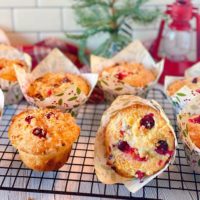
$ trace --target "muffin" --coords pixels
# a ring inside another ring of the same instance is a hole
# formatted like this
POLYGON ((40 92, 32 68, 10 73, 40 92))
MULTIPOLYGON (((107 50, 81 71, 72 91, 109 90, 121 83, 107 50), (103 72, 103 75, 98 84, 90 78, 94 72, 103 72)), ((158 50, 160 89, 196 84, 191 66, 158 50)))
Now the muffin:
POLYGON ((130 63, 124 62, 122 63, 117 63, 113 66, 108 67, 104 68, 100 75, 100 80, 106 76, 115 78, 119 82, 123 82, 121 83, 127 84, 133 87, 139 87, 143 88, 147 86, 150 83, 156 80, 156 75, 152 70, 145 68, 142 64, 138 63, 130 63))
POLYGON ((146 176, 150 176, 154 174, 164 168, 174 154, 175 150, 175 138, 171 127, 163 116, 159 111, 148 105, 141 104, 136 102, 135 104, 122 109, 117 112, 110 119, 106 127, 104 132, 105 136, 105 146, 106 150, 107 164, 118 174, 123 177, 131 178, 135 177, 141 179, 146 176))
POLYGON ((197 101, 195 100, 197 99, 193 100, 188 104, 186 110, 184 107, 184 110, 177 116, 177 120, 180 132, 180 137, 183 143, 183 145, 188 163, 191 167, 196 173, 200 173, 200 133, 199 135, 200 127, 200 115, 195 113, 199 113, 198 107, 193 106, 200 101, 195 102, 197 101))
POLYGON ((27 93, 27 95, 33 98, 44 99, 51 96, 54 96, 62 94, 68 89, 73 86, 75 86, 87 96, 88 95, 90 91, 90 87, 88 83, 84 78, 79 75, 68 73, 51 73, 49 72, 38 78, 32 82, 28 88, 27 93))
POLYGON ((28 70, 28 67, 25 61, 16 59, 17 60, 12 60, 4 58, 0 58, 0 78, 11 82, 16 82, 17 80, 14 68, 14 65, 16 65, 20 67, 26 69, 24 70, 28 70))
POLYGON ((200 86, 200 77, 196 77, 194 78, 185 78, 178 80, 175 81, 170 84, 167 88, 167 92, 169 96, 170 96, 174 95, 177 91, 181 89, 182 87, 187 86, 191 89, 195 90, 199 88, 200 86))
POLYGON ((76 124, 74 118, 70 114, 66 113, 65 114, 57 110, 47 109, 31 109, 22 112, 14 117, 9 128, 8 133, 9 138, 12 144, 19 152, 21 159, 27 167, 37 171, 47 171, 56 170, 63 166, 68 159, 73 144, 77 139, 80 132, 80 128, 76 124))
POLYGON ((79 109, 89 98, 97 82, 98 78, 98 74, 90 73, 81 73, 73 63, 61 52, 57 49, 53 49, 34 69, 31 73, 28 73, 23 69, 19 67, 15 66, 15 70, 20 87, 23 94, 27 102, 40 108, 52 108, 60 110, 63 112, 69 112, 73 115, 77 114, 79 109))
POLYGON ((190 138, 192 142, 196 147, 200 148, 200 133, 199 135, 200 131, 200 115, 191 115, 193 116, 188 116, 188 118, 186 122, 187 132, 187 133, 190 138))
POLYGON ((28 54, 21 52, 17 49, 13 47, 8 45, 0 44, 0 87, 2 90, 4 94, 5 98, 5 105, 13 104, 17 104, 18 102, 22 100, 23 96, 22 92, 18 83, 14 67, 16 66, 28 72, 31 68, 31 58, 28 54))

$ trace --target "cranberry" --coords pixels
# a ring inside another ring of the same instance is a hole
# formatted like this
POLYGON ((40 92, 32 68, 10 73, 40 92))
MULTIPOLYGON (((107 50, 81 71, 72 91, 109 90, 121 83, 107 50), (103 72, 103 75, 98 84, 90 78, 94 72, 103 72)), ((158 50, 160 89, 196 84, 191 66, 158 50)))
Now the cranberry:
POLYGON ((56 115, 52 112, 50 112, 46 114, 47 119, 50 119, 52 115, 56 115))
POLYGON ((196 83, 198 82, 198 78, 197 77, 193 79, 192 82, 193 83, 197 84, 196 83))
POLYGON ((152 113, 145 115, 140 121, 140 126, 143 126, 147 129, 152 129, 154 127, 155 123, 153 116, 154 116, 153 113, 152 113))
POLYGON ((200 89, 196 89, 196 92, 200 93, 200 89))
POLYGON ((39 138, 43 138, 41 137, 45 138, 46 136, 46 132, 41 128, 38 127, 34 129, 32 133, 36 136, 38 136, 39 138))
POLYGON ((143 162, 141 161, 146 161, 149 160, 145 157, 140 157, 139 153, 138 155, 137 153, 134 157, 135 160, 143 162))
POLYGON ((48 90, 47 93, 48 96, 51 96, 52 94, 52 90, 48 90))
POLYGON ((199 125, 200 121, 200 115, 194 118, 190 119, 189 118, 189 122, 196 123, 198 123, 199 125))
POLYGON ((162 160, 159 160, 158 165, 161 166, 162 166, 163 162, 162 160))
POLYGON ((119 72, 119 73, 115 75, 117 79, 122 80, 128 75, 127 73, 123 72, 119 72))
POLYGON ((159 140, 158 143, 158 144, 155 150, 158 154, 165 155, 168 153, 168 146, 167 142, 163 140, 159 140))
POLYGON ((123 137, 125 132, 126 131, 120 130, 120 136, 123 137))
POLYGON ((171 157, 172 155, 173 157, 174 151, 168 151, 168 153, 171 157))
POLYGON ((118 149, 125 153, 130 154, 134 160, 141 161, 141 162, 143 161, 147 161, 147 158, 145 157, 139 157, 141 156, 137 153, 137 149, 135 148, 130 147, 130 145, 125 141, 120 141, 118 144, 118 149))
POLYGON ((67 83, 71 81, 66 77, 65 76, 62 80, 62 83, 67 83))
POLYGON ((31 122, 31 120, 35 117, 31 116, 27 116, 25 119, 25 120, 29 125, 31 122))
POLYGON ((129 145, 126 141, 120 141, 118 144, 118 149, 122 151, 122 152, 129 153, 131 151, 131 147, 129 145))
POLYGON ((136 170, 135 176, 136 174, 137 178, 142 179, 145 175, 145 173, 140 171, 139 169, 137 172, 136 170))

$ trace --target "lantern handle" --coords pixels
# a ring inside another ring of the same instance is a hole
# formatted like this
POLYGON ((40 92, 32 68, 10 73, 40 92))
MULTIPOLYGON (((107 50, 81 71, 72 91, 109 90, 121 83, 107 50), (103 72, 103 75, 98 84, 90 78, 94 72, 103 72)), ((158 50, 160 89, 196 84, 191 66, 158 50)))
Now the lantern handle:
POLYGON ((158 54, 159 49, 162 37, 163 31, 164 31, 165 21, 166 20, 162 19, 159 29, 158 36, 157 34, 157 39, 155 40, 151 46, 150 51, 152 55, 156 60, 160 60, 161 59, 158 54))

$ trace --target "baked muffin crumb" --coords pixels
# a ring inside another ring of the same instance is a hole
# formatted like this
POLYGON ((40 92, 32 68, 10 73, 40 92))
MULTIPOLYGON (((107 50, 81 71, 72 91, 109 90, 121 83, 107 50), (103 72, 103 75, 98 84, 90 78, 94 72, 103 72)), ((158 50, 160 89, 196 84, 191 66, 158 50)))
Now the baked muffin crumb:
POLYGON ((49 109, 31 109, 22 112, 14 117, 9 128, 8 133, 10 139, 13 146, 18 149, 20 156, 24 159, 22 159, 27 166, 35 170, 44 171, 54 170, 59 168, 65 163, 68 158, 73 142, 75 142, 78 137, 80 132, 80 128, 76 124, 74 118, 68 113, 63 113, 57 110, 49 109), (47 166, 48 160, 51 160, 52 166, 47 166), (28 160, 30 156, 32 160, 28 160))
POLYGON ((100 81, 102 77, 103 78, 105 73, 112 77, 114 77, 118 79, 118 81, 125 83, 133 87, 145 87, 156 79, 156 75, 155 74, 152 70, 145 68, 142 64, 138 63, 130 63, 124 62, 122 63, 118 63, 113 66, 108 67, 104 68, 100 75, 100 81))
POLYGON ((109 166, 113 169, 119 174, 124 177, 131 178, 136 177, 141 179, 145 176, 149 176, 156 173, 163 168, 168 161, 173 155, 175 150, 175 139, 171 128, 165 120, 160 114, 160 112, 147 105, 136 104, 132 106, 125 108, 116 113, 110 120, 107 125, 105 129, 105 141, 107 160, 109 166))
POLYGON ((29 89, 28 87, 27 95, 31 97, 40 99, 40 100, 44 99, 53 95, 59 95, 63 93, 69 88, 73 86, 75 86, 79 89, 78 90, 83 92, 87 97, 88 93, 89 95, 90 87, 88 83, 84 78, 79 75, 67 73, 51 73, 49 72, 38 78, 30 84, 29 89))

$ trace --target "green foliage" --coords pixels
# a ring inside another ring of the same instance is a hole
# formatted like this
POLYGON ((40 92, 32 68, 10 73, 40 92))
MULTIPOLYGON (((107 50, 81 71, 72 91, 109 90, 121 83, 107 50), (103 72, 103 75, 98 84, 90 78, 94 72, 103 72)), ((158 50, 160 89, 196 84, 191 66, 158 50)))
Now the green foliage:
POLYGON ((84 31, 80 34, 66 34, 67 37, 77 41, 78 39, 80 46, 79 55, 81 60, 85 60, 85 54, 84 52, 87 45, 88 39, 95 35, 101 33, 109 35, 92 53, 96 55, 100 55, 106 57, 110 57, 115 53, 120 50, 129 43, 132 39, 132 35, 125 30, 124 26, 127 22, 127 19, 131 19, 138 23, 146 24, 151 22, 155 20, 160 13, 158 10, 149 11, 141 7, 149 0, 81 0, 77 0, 73 7, 76 15, 76 19, 77 23, 83 27, 84 31))

